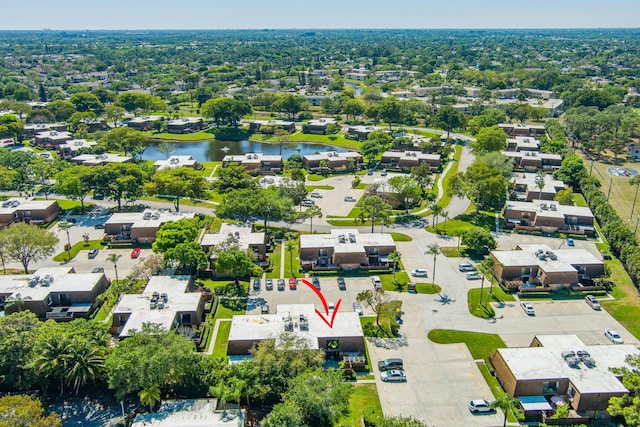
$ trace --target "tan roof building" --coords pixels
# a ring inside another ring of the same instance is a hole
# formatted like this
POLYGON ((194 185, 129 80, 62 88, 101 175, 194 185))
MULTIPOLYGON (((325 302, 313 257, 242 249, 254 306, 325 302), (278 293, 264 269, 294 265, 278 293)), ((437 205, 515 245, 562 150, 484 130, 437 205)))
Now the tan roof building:
POLYGON ((407 151, 387 151, 382 154, 381 164, 383 167, 406 170, 410 169, 424 163, 429 164, 431 170, 436 171, 441 167, 441 158, 440 154, 434 154, 424 153, 420 151, 407 151))
POLYGON ((1 202, 0 213, 0 229, 14 223, 22 222, 39 225, 50 222, 57 218, 60 212, 60 208, 58 202, 54 200, 36 200, 21 198, 12 198, 1 202))
POLYGON ((595 232, 594 221, 594 215, 588 207, 562 205, 557 202, 544 200, 532 200, 531 202, 521 201, 507 201, 504 211, 504 218, 508 226, 531 231, 541 231, 547 233, 563 232, 573 234, 592 234, 595 232))
POLYGON ((130 212, 114 213, 105 223, 105 235, 104 240, 114 242, 120 241, 125 242, 151 243, 155 240, 158 229, 166 222, 175 221, 186 218, 194 218, 195 212, 171 212, 168 210, 160 210, 146 209, 142 212, 130 212))

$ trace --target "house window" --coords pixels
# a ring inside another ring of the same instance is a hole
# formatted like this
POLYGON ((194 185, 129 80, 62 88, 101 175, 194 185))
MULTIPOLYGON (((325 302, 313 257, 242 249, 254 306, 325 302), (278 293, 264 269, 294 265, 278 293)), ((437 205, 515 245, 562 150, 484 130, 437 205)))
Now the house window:
POLYGON ((559 382, 555 381, 552 381, 548 382, 544 382, 543 385, 543 395, 556 395, 559 387, 559 382))
POLYGON ((531 274, 531 267, 525 267, 521 268, 521 277, 529 277, 531 274))
POLYGON ((320 249, 318 252, 318 256, 323 257, 327 257, 328 255, 328 250, 326 249, 320 249))
POLYGON ((379 253, 379 248, 375 247, 368 249, 368 254, 371 255, 378 255, 379 253))
POLYGON ((184 313, 182 314, 181 315, 181 324, 186 325, 190 325, 191 323, 191 313, 184 313))
POLYGON ((577 266, 578 273, 581 275, 583 275, 587 274, 587 270, 586 266, 577 266))
POLYGON ((575 394, 575 390, 572 385, 569 385, 567 390, 567 394, 568 400, 572 402, 574 398, 575 394))

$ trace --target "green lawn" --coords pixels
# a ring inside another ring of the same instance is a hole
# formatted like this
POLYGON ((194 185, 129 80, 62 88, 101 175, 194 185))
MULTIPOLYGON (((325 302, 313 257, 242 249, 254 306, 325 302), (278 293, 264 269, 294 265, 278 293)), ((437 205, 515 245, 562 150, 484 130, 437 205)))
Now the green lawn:
POLYGON ((495 316, 494 310, 490 304, 490 302, 511 301, 515 301, 515 298, 511 295, 506 293, 498 286, 494 286, 491 295, 490 290, 489 282, 485 280, 485 285, 482 294, 483 307, 480 306, 480 288, 470 289, 467 295, 468 308, 470 313, 476 317, 485 318, 490 318, 495 316))
MULTIPOLYGON (((490 389, 493 395, 496 399, 502 396, 506 395, 506 393, 499 382, 497 378, 490 373, 488 368, 486 364, 482 362, 478 362, 477 365, 482 375, 490 389)), ((516 423, 518 421, 512 411, 509 411, 507 415, 507 421, 516 423)))
POLYGON ((612 294, 616 299, 614 300, 601 300, 601 306, 617 320, 637 338, 640 338, 640 299, 636 288, 619 260, 615 259, 611 260, 606 260, 605 264, 611 271, 610 279, 617 285, 612 289, 612 294))
MULTIPOLYGON (((298 131, 289 136, 286 144, 301 142, 329 145, 350 150, 359 150, 361 147, 361 142, 345 138, 343 131, 335 135, 325 135, 305 134, 298 131)), ((258 136, 254 135, 249 138, 250 141, 255 142, 270 143, 277 144, 273 136, 262 134, 258 136)))
POLYGON ((284 266, 285 270, 283 273, 285 277, 300 277, 304 274, 300 273, 301 267, 300 261, 298 253, 298 239, 290 241, 295 244, 291 251, 287 250, 286 245, 288 243, 285 243, 285 261, 284 266))
POLYGON ((434 294, 438 293, 442 291, 441 287, 439 285, 435 285, 435 288, 433 284, 434 283, 416 283, 416 292, 420 294, 434 294))
POLYGON ((215 136, 211 133, 205 130, 198 132, 185 134, 163 133, 156 133, 153 131, 147 131, 143 132, 148 139, 153 141, 154 140, 170 141, 181 142, 191 142, 209 140, 215 139, 215 136))
POLYGON ((460 343, 465 343, 469 350, 475 360, 485 359, 499 348, 505 348, 506 346, 500 336, 496 334, 481 333, 464 331, 439 329, 434 329, 429 332, 428 337, 431 341, 441 344, 460 343))
POLYGON ((326 179, 326 177, 322 175, 316 174, 308 174, 306 178, 308 182, 309 181, 314 182, 320 181, 326 179))
POLYGON ((335 189, 335 187, 327 185, 309 185, 304 188, 309 192, 311 192, 315 190, 331 190, 335 189))
MULTIPOLYGON (((89 240, 88 245, 83 241, 74 244, 70 249, 71 260, 76 257, 80 251, 94 249, 101 249, 103 248, 101 240, 89 240)), ((67 260, 68 256, 67 251, 63 251, 53 257, 53 261, 61 262, 67 260)))
MULTIPOLYGON (((378 274, 381 280, 382 284, 384 290, 389 291, 402 291, 406 289, 406 284, 410 281, 409 277, 407 273, 403 271, 396 271, 395 275, 395 279, 393 273, 378 274)), ((374 272, 371 273, 375 276, 374 272)))
MULTIPOLYGON (((427 228, 428 231, 436 233, 454 236, 460 236, 463 232, 475 227, 484 228, 490 230, 495 230, 495 212, 481 211, 476 216, 475 207, 471 204, 468 209, 462 214, 452 219, 446 220, 446 227, 442 220, 439 221, 436 229, 433 228, 433 224, 427 228)), ((502 214, 499 214, 500 227, 502 230, 505 226, 502 214)))
POLYGON ((363 329, 363 332, 366 337, 393 337, 392 330, 394 328, 398 328, 398 324, 395 320, 395 314, 396 308, 401 308, 403 302, 399 300, 393 300, 384 304, 387 307, 381 311, 379 318, 379 328, 376 324, 376 316, 360 316, 360 322, 363 329))
POLYGON ((391 232, 391 238, 392 236, 394 242, 409 242, 413 240, 411 237, 402 233, 395 232, 391 232))
POLYGON ((269 254, 271 271, 266 272, 266 278, 280 278, 281 250, 281 244, 276 244, 273 252, 269 254))
POLYGON ((383 414, 377 390, 376 384, 356 384, 350 397, 349 406, 350 411, 348 415, 341 418, 338 424, 343 427, 361 427, 361 418, 364 417, 368 420, 375 420, 381 418, 383 414))
POLYGON ((227 357, 227 348, 228 342, 231 326, 232 321, 221 321, 219 324, 212 355, 214 357, 227 357))

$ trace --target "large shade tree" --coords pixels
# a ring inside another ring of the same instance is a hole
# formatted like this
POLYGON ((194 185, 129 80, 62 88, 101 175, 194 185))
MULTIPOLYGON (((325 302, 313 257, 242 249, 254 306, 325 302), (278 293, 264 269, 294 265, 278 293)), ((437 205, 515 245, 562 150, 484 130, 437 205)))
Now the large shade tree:
POLYGON ((23 223, 17 223, 8 227, 0 232, 3 236, 5 244, 5 249, 7 254, 10 258, 20 262, 23 266, 25 274, 28 274, 28 267, 31 262, 43 260, 54 253, 55 246, 59 240, 54 234, 36 225, 31 225, 23 223))
POLYGON ((146 194, 161 195, 169 195, 175 198, 174 205, 177 212, 180 208, 180 198, 190 198, 194 199, 204 197, 208 188, 208 184, 204 177, 197 171, 193 169, 181 167, 173 169, 165 170, 155 173, 151 181, 145 187, 146 194))

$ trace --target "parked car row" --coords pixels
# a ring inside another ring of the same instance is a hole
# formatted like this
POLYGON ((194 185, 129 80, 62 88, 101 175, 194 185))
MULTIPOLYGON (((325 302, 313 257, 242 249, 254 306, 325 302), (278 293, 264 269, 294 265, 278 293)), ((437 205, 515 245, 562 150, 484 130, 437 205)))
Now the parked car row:
MULTIPOLYGON (((255 278, 252 282, 252 287, 253 291, 258 292, 261 290, 261 279, 255 278)), ((298 279, 293 278, 289 278, 288 282, 290 290, 297 290, 298 279)), ((274 286, 274 279, 269 278, 265 280, 265 289, 269 291, 273 290, 274 286)), ((343 277, 337 278, 337 282, 339 290, 346 290, 346 283, 343 277)), ((282 278, 280 279, 275 279, 277 282, 277 289, 280 291, 284 291, 286 282, 282 278)), ((310 279, 314 287, 319 290, 321 289, 320 279, 315 276, 310 279)))

